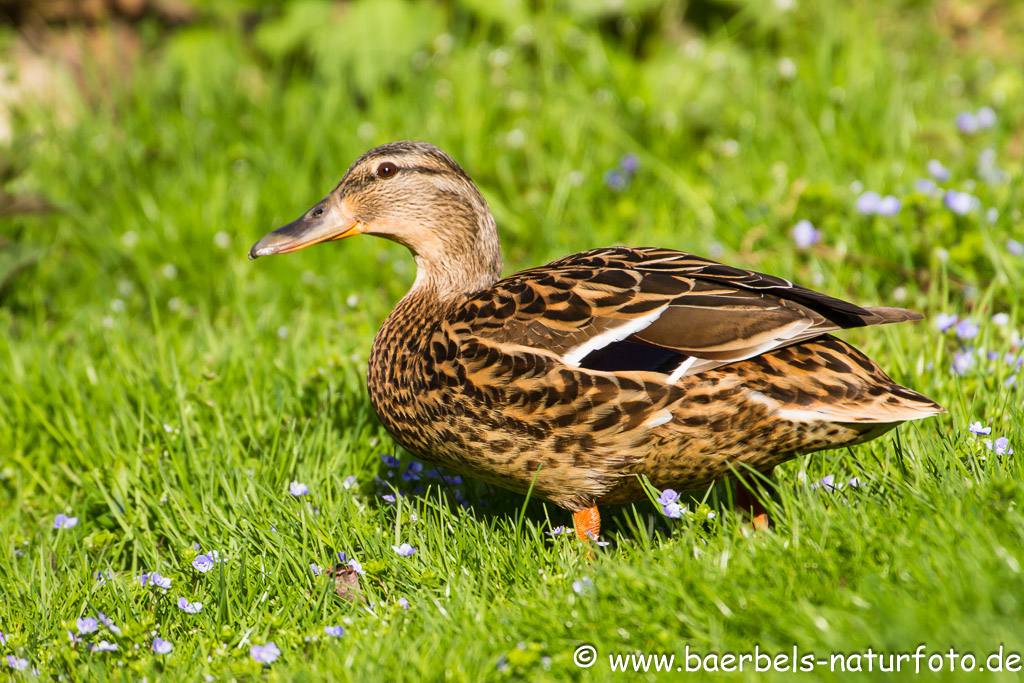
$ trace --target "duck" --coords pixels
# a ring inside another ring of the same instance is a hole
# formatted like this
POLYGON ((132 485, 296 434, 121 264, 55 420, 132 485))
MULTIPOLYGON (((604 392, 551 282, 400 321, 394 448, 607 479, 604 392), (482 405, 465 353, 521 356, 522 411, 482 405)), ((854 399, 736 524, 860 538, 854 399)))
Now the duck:
MULTIPOLYGON (((694 491, 726 479, 769 480, 775 467, 803 454, 850 446, 875 439, 900 424, 946 412, 938 403, 895 382, 868 356, 831 333, 845 329, 918 320, 923 316, 909 309, 857 305, 786 280, 670 248, 610 246, 583 251, 505 277, 497 225, 481 192, 460 165, 441 149, 427 142, 399 141, 372 148, 353 163, 334 189, 296 220, 265 235, 249 250, 249 259, 294 252, 319 243, 372 234, 407 247, 417 266, 414 283, 383 323, 373 341, 367 367, 368 398, 385 429, 404 450, 425 462, 553 503, 572 513, 574 529, 580 541, 596 540, 601 530, 598 506, 646 500, 645 480, 658 490, 694 491)), ((758 529, 768 527, 767 513, 757 491, 747 486, 733 501, 758 529)))

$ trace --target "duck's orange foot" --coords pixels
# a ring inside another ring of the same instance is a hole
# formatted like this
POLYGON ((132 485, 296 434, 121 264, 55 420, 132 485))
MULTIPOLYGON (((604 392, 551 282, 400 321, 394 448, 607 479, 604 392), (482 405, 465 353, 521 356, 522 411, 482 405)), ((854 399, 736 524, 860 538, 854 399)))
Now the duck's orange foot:
POLYGON ((756 495, 745 486, 743 482, 738 482, 736 488, 735 505, 736 509, 749 517, 751 527, 756 531, 765 531, 769 529, 770 525, 770 518, 767 510, 756 495))
POLYGON ((573 519, 575 532, 580 541, 585 542, 589 540, 596 541, 600 531, 600 515, 596 505, 583 510, 579 511, 573 513, 573 519))

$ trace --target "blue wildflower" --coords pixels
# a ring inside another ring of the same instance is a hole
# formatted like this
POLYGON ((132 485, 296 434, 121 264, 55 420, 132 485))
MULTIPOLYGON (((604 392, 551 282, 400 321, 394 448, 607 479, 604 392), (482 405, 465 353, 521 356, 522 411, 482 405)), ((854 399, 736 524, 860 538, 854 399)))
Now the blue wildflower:
POLYGON ((560 525, 546 532, 545 533, 553 537, 559 536, 559 535, 571 533, 572 532, 563 525, 560 525))
POLYGON ((669 488, 662 491, 657 501, 660 505, 667 505, 679 500, 680 496, 681 495, 674 490, 669 488))
POLYGON ((117 635, 121 635, 122 633, 121 629, 117 626, 114 623, 110 618, 106 617, 104 613, 98 612, 98 618, 99 622, 103 623, 110 631, 117 635))
POLYGON ((96 631, 98 627, 98 623, 96 619, 91 617, 86 617, 76 619, 76 624, 79 635, 84 635, 96 631))
POLYGON ((967 135, 971 135, 977 132, 979 127, 978 119, 974 113, 970 112, 962 112, 955 117, 955 125, 960 132, 967 135))
POLYGON ((423 465, 419 462, 413 461, 410 462, 401 476, 404 481, 414 481, 420 479, 420 474, 423 469, 423 465))
POLYGON ((934 194, 938 188, 938 186, 935 181, 929 178, 920 178, 915 181, 915 190, 921 194, 930 195, 934 194))
POLYGON ((397 468, 400 464, 399 458, 386 454, 382 454, 381 459, 388 468, 393 469, 397 468))
POLYGON ((410 609, 410 604, 405 597, 400 597, 397 602, 399 606, 406 610, 410 609))
POLYGON ((990 106, 984 106, 977 111, 975 115, 975 119, 978 129, 987 129, 991 128, 995 125, 997 117, 995 112, 990 106))
POLYGON ((350 475, 343 480, 343 487, 346 489, 350 489, 357 485, 357 480, 355 475, 350 475))
POLYGON ((58 529, 72 528, 78 524, 78 517, 69 517, 63 513, 59 513, 55 517, 53 528, 58 529))
POLYGON ((876 213, 878 206, 881 201, 881 197, 877 192, 871 191, 867 191, 860 195, 857 199, 855 203, 856 210, 862 214, 867 215, 872 215, 876 213))
POLYGON ((167 589, 171 587, 171 579, 163 576, 154 571, 149 576, 149 581, 154 585, 160 588, 167 589))
POLYGON ((323 571, 321 566, 315 563, 311 563, 309 566, 311 571, 313 575, 318 577, 322 575, 322 571, 323 571))
POLYGON ((968 428, 970 433, 976 435, 991 435, 992 427, 984 427, 980 421, 976 421, 969 424, 968 428))
POLYGON ((979 331, 979 326, 970 319, 965 319, 958 322, 955 328, 955 333, 958 338, 965 340, 972 339, 978 335, 979 331))
POLYGON ((354 559, 350 559, 348 562, 348 566, 355 571, 358 575, 364 575, 365 573, 361 564, 358 560, 354 559))
POLYGON ((988 449, 993 451, 998 455, 1012 455, 1014 452, 1012 448, 1009 444, 1009 439, 1006 437, 998 437, 994 442, 987 439, 983 442, 988 449))
POLYGON ((309 490, 307 485, 303 483, 296 481, 292 481, 289 485, 289 491, 292 496, 296 497, 300 497, 309 494, 309 490))
POLYGON ((399 545, 393 545, 391 546, 394 552, 400 556, 406 557, 411 555, 417 551, 417 548, 414 547, 407 543, 403 543, 399 545))
POLYGON ((616 169, 609 169, 604 175, 604 183, 609 189, 616 193, 621 192, 627 188, 629 184, 629 179, 627 175, 616 169))
POLYGON ((972 348, 964 351, 955 351, 953 355, 952 366, 954 372, 958 375, 964 375, 972 369, 975 360, 972 348))
POLYGON ((202 573, 209 572, 214 566, 214 559, 206 554, 200 554, 195 557, 191 565, 198 571, 202 573))
POLYGON ((949 169, 944 166, 941 162, 935 159, 931 159, 926 166, 929 174, 938 181, 943 183, 949 181, 951 177, 951 173, 949 169))
POLYGON ((592 580, 588 577, 583 577, 583 578, 572 583, 572 588, 575 593, 580 594, 584 594, 592 590, 594 585, 592 580))
POLYGON ((191 614, 196 614, 202 612, 203 604, 200 602, 190 602, 184 597, 179 597, 177 604, 178 607, 185 612, 191 614))
POLYGON ((272 640, 263 645, 253 645, 250 649, 250 655, 253 660, 257 662, 267 664, 272 663, 277 660, 281 653, 280 649, 276 645, 272 640))
POLYGON ((671 502, 664 505, 662 509, 663 513, 670 518, 679 520, 686 511, 687 507, 677 502, 671 502))
POLYGON ((339 625, 334 626, 324 626, 324 633, 329 636, 336 637, 340 637, 344 635, 344 628, 339 625))
POLYGON ((442 475, 442 480, 446 483, 450 485, 460 485, 464 483, 460 476, 456 475, 442 475))
POLYGON ((118 644, 109 642, 104 639, 90 648, 95 651, 101 651, 99 652, 110 651, 116 651, 118 648, 118 644))
POLYGON ((998 326, 1005 326, 1009 324, 1010 318, 1008 314, 1004 312, 1000 312, 993 315, 991 319, 992 323, 998 326))
POLYGON ((7 642, 7 638, 6 634, 2 631, 0 631, 0 646, 6 646, 7 642))
POLYGON ((16 671, 23 671, 27 669, 28 665, 28 661, 23 658, 19 658, 13 655, 8 655, 5 659, 7 666, 16 671))
POLYGON ((950 190, 945 193, 943 201, 945 205, 949 210, 958 215, 965 215, 978 206, 980 203, 977 198, 966 192, 961 192, 954 190, 950 190))
POLYGON ((640 164, 640 160, 635 154, 629 153, 622 157, 619 164, 621 170, 630 175, 634 174, 638 169, 640 164))
POLYGON ((809 220, 799 220, 793 227, 790 234, 797 247, 801 249, 806 249, 818 243, 821 239, 821 233, 809 220))
POLYGON ((1016 240, 1012 239, 1008 239, 1006 243, 1006 248, 1009 253, 1016 256, 1024 255, 1024 244, 1016 240))
POLYGON ((173 644, 169 641, 168 641, 158 636, 154 638, 152 645, 152 650, 157 654, 164 655, 170 653, 173 648, 173 644))
POLYGON ((943 333, 956 326, 959 317, 955 314, 939 313, 935 319, 935 324, 939 331, 943 333))
POLYGON ((882 216, 889 216, 896 215, 902 209, 902 203, 897 197, 890 195, 886 195, 880 199, 875 209, 875 214, 882 216))

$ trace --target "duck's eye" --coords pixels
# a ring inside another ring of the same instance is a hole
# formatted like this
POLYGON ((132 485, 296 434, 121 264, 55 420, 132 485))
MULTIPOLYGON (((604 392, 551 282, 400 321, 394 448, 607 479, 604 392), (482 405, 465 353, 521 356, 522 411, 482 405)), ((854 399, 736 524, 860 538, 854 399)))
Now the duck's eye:
POLYGON ((315 218, 322 216, 325 212, 325 210, 321 207, 317 207, 319 208, 315 208, 311 213, 311 216, 315 218))
POLYGON ((397 171, 397 167, 393 162, 385 161, 378 166, 376 172, 376 177, 384 179, 393 177, 397 171))

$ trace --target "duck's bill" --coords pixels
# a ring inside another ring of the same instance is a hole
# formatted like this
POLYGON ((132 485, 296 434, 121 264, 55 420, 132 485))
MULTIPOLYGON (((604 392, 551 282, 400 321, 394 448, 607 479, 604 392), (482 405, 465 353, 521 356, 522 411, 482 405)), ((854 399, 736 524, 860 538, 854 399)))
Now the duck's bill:
POLYGON ((249 253, 250 260, 267 255, 290 253, 321 242, 343 239, 359 233, 359 222, 324 202, 321 202, 302 217, 269 233, 253 245, 249 253), (317 216, 313 215, 321 208, 323 212, 317 216))

